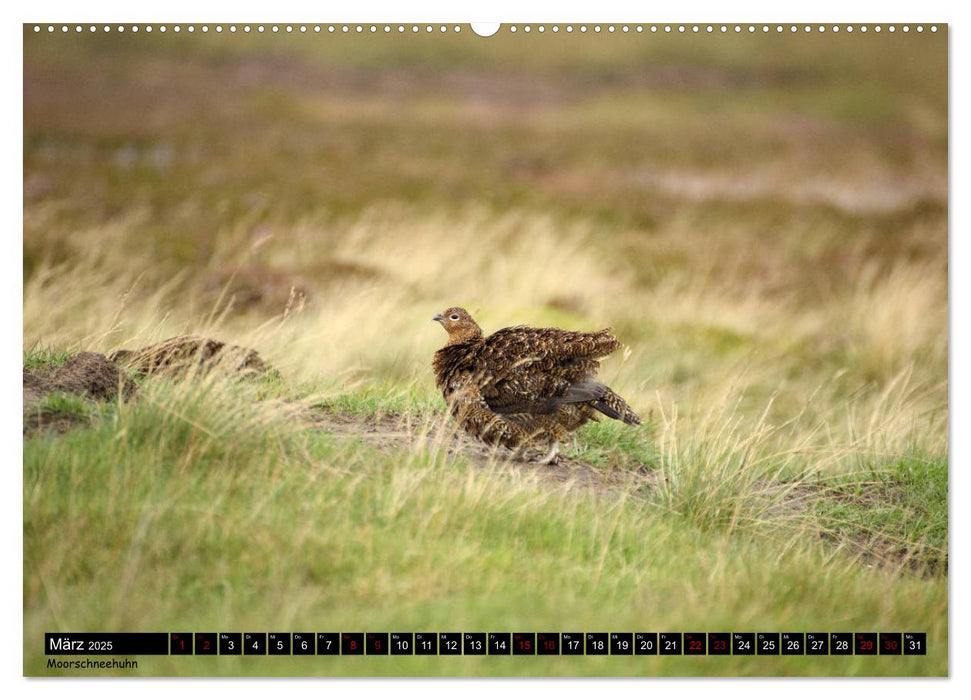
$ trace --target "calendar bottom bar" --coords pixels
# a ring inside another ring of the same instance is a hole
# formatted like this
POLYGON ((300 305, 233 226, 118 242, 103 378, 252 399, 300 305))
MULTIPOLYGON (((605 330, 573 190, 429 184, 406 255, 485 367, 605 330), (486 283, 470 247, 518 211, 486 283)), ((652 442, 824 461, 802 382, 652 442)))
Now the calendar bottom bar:
POLYGON ((226 656, 360 656, 377 657, 434 655, 441 656, 560 656, 583 655, 612 656, 745 656, 752 655, 780 657, 811 655, 846 656, 902 656, 927 654, 926 632, 731 632, 706 632, 197 632, 129 633, 125 632, 45 633, 45 655, 103 655, 124 656, 147 655, 226 656))

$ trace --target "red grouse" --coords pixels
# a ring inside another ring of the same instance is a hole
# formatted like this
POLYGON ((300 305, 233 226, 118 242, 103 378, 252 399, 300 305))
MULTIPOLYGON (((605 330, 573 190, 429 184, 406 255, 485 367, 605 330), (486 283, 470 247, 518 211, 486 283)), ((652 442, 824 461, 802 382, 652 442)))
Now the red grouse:
POLYGON ((620 348, 622 344, 606 329, 594 332, 569 331, 555 328, 507 327, 486 337, 466 309, 453 307, 434 317, 449 334, 447 345, 436 352, 433 363, 437 383, 453 416, 465 431, 490 444, 500 445, 519 451, 528 445, 546 442, 551 450, 542 463, 555 461, 561 439, 587 422, 598 420, 598 413, 634 426, 642 423, 624 399, 594 378, 602 359, 620 348))

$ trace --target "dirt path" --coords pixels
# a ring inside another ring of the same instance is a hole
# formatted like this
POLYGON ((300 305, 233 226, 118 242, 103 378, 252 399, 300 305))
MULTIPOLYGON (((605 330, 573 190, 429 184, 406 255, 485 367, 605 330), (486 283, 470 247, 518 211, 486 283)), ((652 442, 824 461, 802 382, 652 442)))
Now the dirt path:
POLYGON ((500 464, 509 469, 536 478, 539 483, 559 488, 566 486, 604 493, 626 493, 644 497, 655 487, 659 475, 645 464, 634 470, 604 468, 571 458, 561 453, 556 463, 547 465, 538 463, 541 454, 532 454, 523 459, 514 457, 511 451, 501 448, 493 448, 456 431, 455 427, 440 417, 417 418, 413 416, 394 414, 355 415, 316 409, 312 417, 313 423, 334 434, 357 438, 373 444, 383 452, 413 451, 417 447, 440 447, 453 457, 461 457, 481 469, 491 469, 500 464))

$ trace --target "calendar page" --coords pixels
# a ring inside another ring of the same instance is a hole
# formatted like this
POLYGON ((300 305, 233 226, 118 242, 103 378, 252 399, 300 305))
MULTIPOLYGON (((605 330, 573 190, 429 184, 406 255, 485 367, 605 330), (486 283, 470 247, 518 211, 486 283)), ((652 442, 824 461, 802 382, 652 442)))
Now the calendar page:
POLYGON ((944 23, 501 22, 27 23, 23 25, 23 673, 27 676, 483 677, 948 676, 948 347, 948 25, 944 23))

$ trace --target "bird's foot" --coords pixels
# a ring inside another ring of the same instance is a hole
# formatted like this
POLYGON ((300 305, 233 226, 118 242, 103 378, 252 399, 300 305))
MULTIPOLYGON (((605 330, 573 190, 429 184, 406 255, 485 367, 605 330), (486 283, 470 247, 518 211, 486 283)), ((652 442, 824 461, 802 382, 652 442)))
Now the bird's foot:
POLYGON ((534 463, 542 465, 548 465, 558 463, 559 453, 559 442, 554 442, 549 452, 545 454, 531 447, 523 445, 513 450, 512 455, 513 459, 529 463, 534 463))
POLYGON ((558 461, 559 443, 558 441, 554 441, 548 454, 537 462, 542 465, 547 465, 554 464, 558 461))

